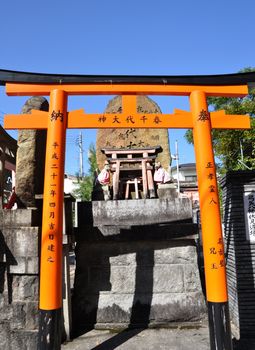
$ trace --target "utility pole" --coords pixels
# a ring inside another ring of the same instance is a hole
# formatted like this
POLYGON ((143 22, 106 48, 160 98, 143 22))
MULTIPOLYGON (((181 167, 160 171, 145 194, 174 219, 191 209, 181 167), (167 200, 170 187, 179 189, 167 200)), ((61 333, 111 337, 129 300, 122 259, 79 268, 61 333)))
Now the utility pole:
POLYGON ((176 139, 175 144, 175 154, 170 156, 175 160, 176 160, 176 165, 177 181, 177 191, 179 195, 180 193, 180 187, 179 170, 179 159, 178 146, 178 142, 176 139))
POLYGON ((78 141, 79 153, 79 175, 81 179, 82 179, 84 175, 83 164, 83 154, 84 150, 83 149, 83 145, 82 132, 80 132, 78 141))
POLYGON ((176 163, 177 177, 177 189, 179 195, 180 193, 180 186, 179 171, 179 159, 178 146, 178 142, 176 139, 175 144, 175 150, 176 154, 175 155, 176 159, 176 163))
POLYGON ((244 161, 243 152, 242 141, 240 138, 239 143, 240 141, 240 147, 241 159, 242 163, 244 161))
POLYGON ((244 159, 243 150, 242 141, 241 139, 239 140, 240 144, 240 148, 241 160, 238 159, 237 161, 245 168, 249 170, 252 170, 252 168, 248 166, 244 163, 244 159))

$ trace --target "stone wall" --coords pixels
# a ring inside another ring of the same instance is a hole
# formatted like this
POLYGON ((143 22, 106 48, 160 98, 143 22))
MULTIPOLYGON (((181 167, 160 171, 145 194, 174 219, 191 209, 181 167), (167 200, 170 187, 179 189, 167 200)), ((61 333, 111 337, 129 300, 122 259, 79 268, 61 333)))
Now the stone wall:
POLYGON ((37 348, 38 320, 38 286, 39 282, 38 273, 38 237, 39 229, 37 225, 38 221, 37 211, 31 210, 20 209, 16 210, 5 210, 0 211, 0 325, 0 348, 11 350, 33 350, 37 348))
POLYGON ((76 271, 73 300, 73 318, 75 334, 79 334, 92 327, 103 328, 118 328, 154 325, 164 325, 173 322, 187 323, 192 322, 198 322, 205 317, 206 309, 200 281, 197 259, 197 250, 195 242, 196 226, 190 223, 178 224, 155 225, 120 228, 118 230, 113 226, 94 228, 84 221, 84 214, 79 225, 79 231, 76 236, 76 271))
POLYGON ((238 330, 241 340, 250 337, 255 337, 255 279, 254 275, 255 263, 255 245, 246 239, 244 208, 244 204, 243 197, 246 184, 251 186, 255 189, 255 171, 237 171, 235 172, 230 172, 222 179, 221 184, 223 191, 223 204, 225 244, 226 254, 229 301, 231 318, 238 330))
MULTIPOLYGON (((77 335, 90 327, 117 327, 159 325, 164 325, 170 322, 198 322, 205 317, 206 309, 200 282, 195 241, 197 226, 186 220, 181 223, 167 223, 154 225, 130 226, 106 226, 99 228, 93 227, 93 217, 81 211, 79 217, 79 230, 76 236, 76 271, 73 300, 73 334, 77 335)), ((18 209, 0 211, 0 343, 4 350, 32 350, 37 348, 38 324, 38 256, 39 229, 41 219, 39 210, 18 209)), ((91 202, 87 207, 92 207, 91 202)))

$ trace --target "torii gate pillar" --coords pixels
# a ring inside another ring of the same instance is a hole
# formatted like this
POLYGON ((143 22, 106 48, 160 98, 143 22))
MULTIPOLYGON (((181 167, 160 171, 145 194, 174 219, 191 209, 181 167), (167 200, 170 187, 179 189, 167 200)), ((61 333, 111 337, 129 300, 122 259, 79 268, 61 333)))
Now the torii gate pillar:
POLYGON ((207 107, 206 94, 202 91, 193 91, 190 96, 190 105, 193 118, 193 135, 199 192, 200 206, 200 217, 202 229, 202 239, 203 247, 207 302, 211 349, 228 350, 232 350, 232 343, 230 327, 227 286, 223 239, 221 222, 220 209, 216 172, 212 143, 210 114, 207 107))
POLYGON ((50 96, 50 104, 48 120, 48 126, 46 150, 45 173, 42 226, 41 247, 40 282, 40 289, 39 310, 40 314, 39 323, 39 338, 38 347, 40 350, 51 349, 60 349, 61 343, 62 292, 62 236, 63 226, 64 176, 65 148, 67 117, 67 97, 64 91, 56 89, 51 91, 50 96))

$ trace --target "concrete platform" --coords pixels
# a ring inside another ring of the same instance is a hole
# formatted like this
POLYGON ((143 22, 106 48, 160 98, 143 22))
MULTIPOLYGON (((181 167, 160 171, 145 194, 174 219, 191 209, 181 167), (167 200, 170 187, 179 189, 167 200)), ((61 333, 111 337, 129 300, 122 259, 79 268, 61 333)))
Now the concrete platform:
MULTIPOLYGON (((77 338, 72 341, 61 346, 61 350, 111 350, 115 349, 124 350, 153 350, 157 349, 166 350, 210 350, 209 331, 207 324, 201 324, 201 326, 188 328, 180 327, 173 328, 137 329, 126 330, 118 333, 110 330, 93 330, 77 338)), ((233 337, 233 350, 255 350, 255 339, 246 339, 238 340, 233 337)), ((233 328, 235 328, 232 324, 232 334, 235 333, 233 328)))
POLYGON ((186 198, 171 198, 169 199, 148 199, 126 200, 102 201, 93 201, 92 205, 93 215, 93 222, 94 226, 111 225, 125 225, 129 226, 140 225, 146 225, 160 223, 172 222, 182 220, 192 219, 192 207, 190 199, 186 198))
POLYGON ((179 329, 181 328, 173 329, 148 329, 144 330, 140 329, 134 329, 117 333, 107 330, 93 330, 76 339, 69 343, 62 345, 61 350, 110 350, 114 349, 127 350, 153 350, 157 349, 172 350, 210 350, 208 328, 205 326, 197 329, 179 329))

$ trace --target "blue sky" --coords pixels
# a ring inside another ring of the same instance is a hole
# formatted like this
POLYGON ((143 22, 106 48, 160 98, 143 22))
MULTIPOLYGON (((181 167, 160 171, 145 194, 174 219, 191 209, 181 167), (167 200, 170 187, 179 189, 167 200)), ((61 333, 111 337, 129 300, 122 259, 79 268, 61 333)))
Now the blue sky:
MULTIPOLYGON (((190 0, 175 1, 167 0, 128 0, 124 1, 108 0, 46 0, 38 3, 30 0, 8 0, 1 3, 0 58, 0 68, 13 70, 48 73, 85 74, 166 75, 203 74, 215 74, 234 73, 244 67, 255 66, 254 24, 255 0, 216 0, 212 1, 190 0)), ((108 97, 84 97, 69 98, 69 110, 83 108, 88 112, 102 112, 106 106, 108 97)), ((78 172, 78 147, 75 142, 80 130, 72 130, 67 133, 66 171, 73 174, 78 172)), ((181 164, 194 161, 193 147, 186 143, 183 130, 170 130, 171 153, 174 153, 174 142, 178 139, 181 164)), ((6 97, 3 87, 0 87, 0 121, 2 122, 4 113, 19 113, 27 97, 6 97)), ((172 112, 174 108, 189 109, 187 97, 154 97, 155 101, 159 104, 163 112, 172 112)), ((96 130, 82 130, 84 141, 84 159, 86 164, 87 152, 90 143, 96 140, 96 130)))

